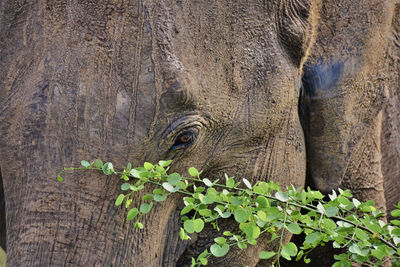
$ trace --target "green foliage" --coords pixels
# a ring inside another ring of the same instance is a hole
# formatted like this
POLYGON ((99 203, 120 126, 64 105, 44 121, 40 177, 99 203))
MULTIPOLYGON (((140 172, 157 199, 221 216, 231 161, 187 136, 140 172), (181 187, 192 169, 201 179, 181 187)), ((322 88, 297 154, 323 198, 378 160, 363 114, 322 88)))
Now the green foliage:
POLYGON ((6 254, 4 250, 0 247, 0 267, 5 267, 6 265, 6 254))
MULTIPOLYGON (((237 226, 235 232, 225 231, 222 236, 214 239, 215 243, 197 257, 192 259, 192 266, 207 265, 209 257, 224 257, 233 246, 243 249, 256 244, 260 236, 269 233, 270 241, 279 240, 279 251, 260 251, 259 258, 265 260, 275 258, 275 266, 280 266, 279 261, 280 257, 291 260, 310 262, 306 255, 318 246, 324 245, 328 242, 332 242, 334 248, 347 248, 346 252, 334 256, 336 261, 333 266, 350 266, 354 263, 359 263, 365 266, 381 266, 384 259, 390 259, 393 266, 400 266, 400 220, 393 220, 387 224, 383 219, 384 214, 375 208, 373 201, 361 202, 353 198, 349 190, 339 190, 328 195, 329 201, 318 191, 291 187, 281 190, 278 183, 260 181, 254 184, 244 178, 241 182, 225 175, 225 183, 221 183, 217 180, 213 181, 208 178, 200 178, 201 172, 192 167, 188 170, 190 177, 184 177, 177 173, 167 174, 171 161, 161 161, 156 165, 146 162, 142 167, 132 168, 130 163, 121 171, 115 171, 111 162, 103 163, 97 159, 92 163, 81 161, 82 168, 66 168, 58 174, 57 179, 62 181, 61 173, 66 170, 96 170, 107 175, 119 175, 123 181, 121 188, 123 192, 115 200, 115 206, 123 206, 128 210, 126 220, 130 221, 135 219, 134 227, 141 229, 145 226, 140 221, 143 215, 149 213, 155 203, 165 201, 169 195, 176 193, 182 194, 185 207, 181 210, 182 224, 179 235, 182 240, 189 240, 191 234, 203 231, 205 224, 210 224, 218 230, 218 220, 230 218, 237 226), (144 189, 148 183, 158 186, 152 192, 143 196, 139 208, 133 206, 133 194, 144 189), (297 246, 292 242, 283 245, 283 238, 285 231, 297 235, 302 233, 306 236, 301 246, 297 246)), ((400 203, 392 213, 392 217, 400 217, 400 203)))

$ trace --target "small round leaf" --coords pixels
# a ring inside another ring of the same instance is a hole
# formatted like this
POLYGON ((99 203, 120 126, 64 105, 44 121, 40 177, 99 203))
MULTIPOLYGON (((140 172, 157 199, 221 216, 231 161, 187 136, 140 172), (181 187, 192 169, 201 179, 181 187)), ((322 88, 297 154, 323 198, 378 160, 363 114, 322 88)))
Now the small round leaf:
POLYGON ((189 174, 193 177, 198 177, 200 175, 199 171, 195 168, 194 167, 190 167, 189 170, 189 174))
POLYGON ((276 255, 276 252, 268 251, 261 251, 259 255, 259 258, 265 260, 269 259, 276 255))
POLYGON ((229 245, 227 244, 223 244, 225 245, 220 246, 217 244, 213 244, 210 248, 211 253, 216 257, 222 257, 226 255, 229 251, 229 245))

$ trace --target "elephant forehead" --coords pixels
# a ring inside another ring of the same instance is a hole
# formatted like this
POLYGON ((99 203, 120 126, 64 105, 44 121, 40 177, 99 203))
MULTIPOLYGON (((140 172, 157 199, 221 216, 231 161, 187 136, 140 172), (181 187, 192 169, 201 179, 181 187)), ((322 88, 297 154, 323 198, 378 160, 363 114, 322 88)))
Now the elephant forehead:
POLYGON ((289 61, 287 51, 282 48, 275 25, 276 19, 274 14, 278 11, 273 8, 273 4, 264 5, 253 3, 249 5, 225 6, 216 2, 210 5, 179 6, 166 8, 162 5, 155 8, 160 15, 151 22, 152 31, 156 34, 157 38, 153 40, 155 44, 153 54, 156 72, 155 77, 159 82, 161 94, 160 107, 162 112, 174 114, 188 110, 207 113, 214 118, 228 123, 234 122, 252 123, 253 128, 272 124, 264 123, 273 119, 280 120, 284 118, 280 111, 296 106, 299 87, 300 70, 289 61))

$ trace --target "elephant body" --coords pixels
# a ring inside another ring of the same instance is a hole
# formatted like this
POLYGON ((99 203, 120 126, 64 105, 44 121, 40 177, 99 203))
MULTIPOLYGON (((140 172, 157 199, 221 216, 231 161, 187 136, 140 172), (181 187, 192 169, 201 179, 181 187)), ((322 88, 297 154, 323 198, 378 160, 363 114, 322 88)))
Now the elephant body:
MULTIPOLYGON (((250 181, 273 180, 283 185, 304 186, 306 182, 323 191, 344 187, 352 189, 360 200, 373 198, 382 209, 385 205, 381 164, 381 136, 382 110, 386 101, 388 80, 380 76, 379 69, 387 66, 381 55, 391 47, 390 55, 396 55, 397 42, 387 45, 393 19, 394 1, 365 0, 365 14, 359 11, 358 4, 345 5, 352 1, 273 0, 263 1, 83 1, 3 1, 0 5, 0 163, 5 202, 8 264, 14 266, 184 266, 210 244, 219 233, 210 227, 189 242, 179 241, 181 198, 175 197, 157 206, 143 219, 144 229, 136 229, 124 220, 123 210, 114 206, 114 198, 119 194, 120 180, 90 172, 66 174, 64 183, 58 183, 56 173, 65 166, 78 165, 82 159, 99 158, 116 163, 138 165, 163 159, 174 159, 171 171, 183 172, 191 166, 201 169, 206 177, 222 177, 225 172, 238 178, 247 177, 250 181)), ((213 266, 256 266, 262 244, 243 251, 233 250, 225 258, 209 260, 213 266)), ((387 108, 385 118, 392 116, 394 111, 387 108)), ((388 156, 397 151, 386 149, 388 156)), ((140 204, 140 194, 133 203, 140 204)), ((392 168, 385 165, 384 174, 392 168)), ((230 227, 228 221, 220 227, 230 227)))

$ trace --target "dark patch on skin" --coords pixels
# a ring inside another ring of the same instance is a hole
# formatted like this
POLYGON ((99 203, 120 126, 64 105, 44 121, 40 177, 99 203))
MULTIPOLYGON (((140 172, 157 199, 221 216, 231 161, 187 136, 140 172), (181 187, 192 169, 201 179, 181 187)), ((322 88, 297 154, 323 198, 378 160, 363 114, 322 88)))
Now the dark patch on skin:
POLYGON ((323 131, 325 127, 325 121, 323 115, 319 111, 324 109, 324 100, 331 98, 339 93, 331 91, 334 89, 343 76, 345 62, 331 62, 324 63, 321 58, 317 63, 305 65, 302 81, 301 98, 299 108, 299 113, 305 134, 318 137, 323 135, 323 131))
POLYGON ((305 94, 312 99, 321 97, 324 92, 331 89, 335 87, 340 80, 343 75, 344 69, 344 62, 331 62, 325 63, 321 60, 315 64, 309 65, 304 66, 304 72, 302 80, 303 84, 303 90, 305 90, 305 94))

